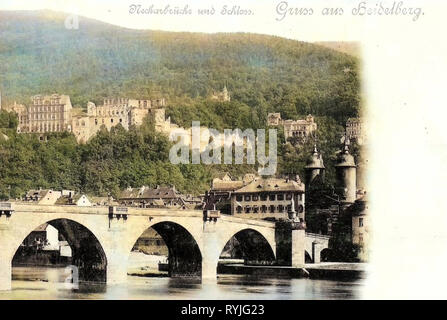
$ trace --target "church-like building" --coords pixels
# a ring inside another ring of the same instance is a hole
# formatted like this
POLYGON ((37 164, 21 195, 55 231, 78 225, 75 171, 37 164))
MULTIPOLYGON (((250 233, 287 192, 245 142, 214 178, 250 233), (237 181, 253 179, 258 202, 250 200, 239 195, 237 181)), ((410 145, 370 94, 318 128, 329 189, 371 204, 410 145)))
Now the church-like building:
POLYGON ((231 99, 230 94, 226 86, 224 86, 223 90, 219 92, 213 92, 210 98, 213 100, 219 101, 222 102, 229 102, 231 99))

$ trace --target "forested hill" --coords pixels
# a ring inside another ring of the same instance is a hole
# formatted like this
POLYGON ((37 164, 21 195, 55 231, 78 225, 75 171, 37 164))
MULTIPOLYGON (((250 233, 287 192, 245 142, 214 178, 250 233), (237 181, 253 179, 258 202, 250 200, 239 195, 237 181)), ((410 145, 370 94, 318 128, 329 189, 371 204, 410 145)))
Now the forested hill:
POLYGON ((317 45, 271 36, 241 33, 223 34, 181 33, 127 29, 80 17, 78 30, 69 30, 64 27, 65 14, 48 11, 0 11, 0 89, 7 103, 15 100, 28 103, 30 96, 39 93, 62 93, 70 95, 74 105, 85 107, 87 100, 99 102, 106 96, 125 96, 143 98, 165 95, 172 105, 189 105, 226 85, 232 95, 232 99, 248 106, 263 120, 268 111, 282 112, 283 118, 295 118, 310 113, 319 116, 331 117, 341 124, 349 117, 357 115, 360 102, 359 91, 359 63, 357 58, 317 45))

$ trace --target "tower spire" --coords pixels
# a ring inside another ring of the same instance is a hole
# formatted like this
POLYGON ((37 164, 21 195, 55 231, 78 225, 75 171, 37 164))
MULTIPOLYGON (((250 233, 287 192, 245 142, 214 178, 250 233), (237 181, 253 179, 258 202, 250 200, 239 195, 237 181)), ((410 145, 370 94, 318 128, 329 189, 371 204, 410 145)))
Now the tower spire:
POLYGON ((314 148, 310 158, 307 162, 306 166, 305 167, 305 180, 306 186, 310 186, 311 182, 312 183, 319 175, 323 181, 324 179, 324 171, 325 167, 324 166, 322 157, 317 147, 317 139, 315 134, 314 141, 314 148))
POLYGON ((337 164, 335 165, 337 181, 337 193, 341 198, 343 202, 349 203, 353 203, 356 199, 356 166, 354 157, 350 154, 349 149, 350 141, 348 136, 346 132, 345 133, 342 148, 337 158, 337 164))
POLYGON ((315 133, 314 138, 314 153, 318 154, 317 143, 317 136, 315 133))

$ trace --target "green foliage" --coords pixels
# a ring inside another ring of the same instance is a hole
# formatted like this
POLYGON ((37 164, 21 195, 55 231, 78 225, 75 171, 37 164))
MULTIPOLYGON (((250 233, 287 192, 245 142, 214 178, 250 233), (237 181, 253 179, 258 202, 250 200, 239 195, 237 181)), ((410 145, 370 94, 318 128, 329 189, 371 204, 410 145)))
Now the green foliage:
MULTIPOLYGON (((316 138, 310 138, 302 145, 298 145, 294 146, 290 143, 283 145, 281 151, 277 153, 283 155, 279 158, 281 173, 289 173, 298 174, 302 177, 304 177, 304 168, 312 153, 314 146, 316 140, 318 148, 322 155, 324 161, 326 182, 333 185, 335 182, 335 171, 336 157, 337 153, 340 149, 341 144, 340 140, 344 132, 344 128, 333 119, 329 117, 316 117, 315 120, 318 126, 316 138)), ((282 135, 280 139, 285 139, 282 135)))
POLYGON ((200 121, 200 125, 216 129, 222 131, 225 129, 233 129, 237 128, 244 130, 248 128, 257 129, 265 126, 265 118, 260 119, 258 107, 251 107, 243 103, 237 101, 223 102, 219 102, 202 99, 197 99, 188 105, 182 104, 168 109, 167 114, 173 122, 187 128, 191 126, 192 121, 200 121))
MULTIPOLYGON (((358 115, 361 101, 359 92, 358 59, 317 45, 265 35, 245 34, 207 34, 133 30, 113 26, 81 17, 79 30, 69 30, 64 27, 65 15, 46 11, 34 12, 14 12, 2 11, 0 16, 0 88, 6 105, 14 101, 29 104, 29 97, 36 94, 57 92, 70 95, 73 106, 85 106, 89 100, 100 104, 104 97, 119 96, 141 98, 166 97, 170 106, 167 111, 173 122, 188 128, 193 120, 215 129, 264 128, 268 112, 280 112, 284 119, 299 119, 310 113, 316 116, 318 127, 318 143, 325 161, 329 182, 334 178, 333 165, 346 118, 358 115), (208 99, 214 90, 221 90, 225 84, 231 93, 231 102, 218 102, 208 99)), ((108 132, 104 129, 86 145, 77 145, 74 136, 66 133, 48 135, 48 142, 40 142, 35 135, 16 135, 17 119, 13 114, 0 111, 0 128, 10 139, 5 139, 0 134, 0 198, 17 197, 32 188, 67 188, 100 195, 117 194, 119 190, 129 186, 172 184, 182 191, 198 194, 205 191, 215 174, 227 171, 236 177, 248 172, 257 172, 253 165, 172 165, 168 160, 170 143, 167 138, 156 133, 153 124, 148 121, 140 128, 131 128, 128 132, 119 126, 108 132)), ((279 174, 299 173, 303 178, 303 168, 312 148, 313 140, 300 147, 282 145, 285 133, 278 127, 279 174)))
POLYGON ((0 140, 0 199, 20 197, 29 189, 36 188, 74 189, 88 193, 106 196, 110 194, 117 196, 119 191, 129 186, 136 187, 147 185, 154 187, 158 185, 174 185, 182 191, 196 193, 204 192, 209 185, 211 178, 208 169, 203 166, 185 165, 172 165, 168 160, 170 144, 166 137, 155 132, 150 123, 145 123, 143 126, 126 131, 119 125, 109 132, 104 128, 85 145, 77 145, 74 135, 66 133, 53 133, 46 136, 47 142, 42 142, 34 135, 12 133, 9 140, 0 140))
POLYGON ((0 15, 0 88, 7 101, 29 102, 29 97, 35 94, 56 92, 70 95, 73 105, 85 106, 88 100, 100 103, 104 97, 119 96, 142 98, 165 96, 172 106, 197 105, 190 110, 180 110, 186 117, 204 113, 202 120, 216 126, 220 125, 210 113, 219 109, 218 105, 206 111, 202 106, 203 102, 192 102, 198 98, 206 98, 215 90, 221 90, 226 84, 233 100, 252 108, 252 111, 240 105, 241 115, 225 112, 234 106, 230 104, 220 106, 226 122, 255 127, 264 122, 267 112, 281 112, 283 118, 296 118, 301 115, 330 116, 343 125, 347 118, 357 116, 360 103, 359 90, 359 64, 357 58, 317 45, 271 36, 241 33, 233 34, 215 34, 181 33, 124 29, 81 17, 79 30, 69 30, 64 27, 64 15, 45 11, 35 12, 12 12, 2 11, 0 15), (242 116, 252 118, 244 120, 242 116))
POLYGON ((17 115, 16 114, 12 112, 8 112, 4 110, 0 110, 0 128, 17 129, 18 121, 17 115))

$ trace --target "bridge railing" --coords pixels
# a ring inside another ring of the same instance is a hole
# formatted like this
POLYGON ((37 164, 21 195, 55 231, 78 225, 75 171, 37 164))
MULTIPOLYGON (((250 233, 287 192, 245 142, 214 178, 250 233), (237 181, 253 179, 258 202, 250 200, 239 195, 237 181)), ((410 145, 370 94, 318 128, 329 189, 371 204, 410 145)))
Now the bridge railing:
POLYGON ((12 210, 12 203, 8 202, 0 202, 0 210, 12 210))
POLYGON ((8 218, 13 214, 14 210, 12 203, 6 202, 0 202, 0 218, 3 214, 4 215, 8 218))

